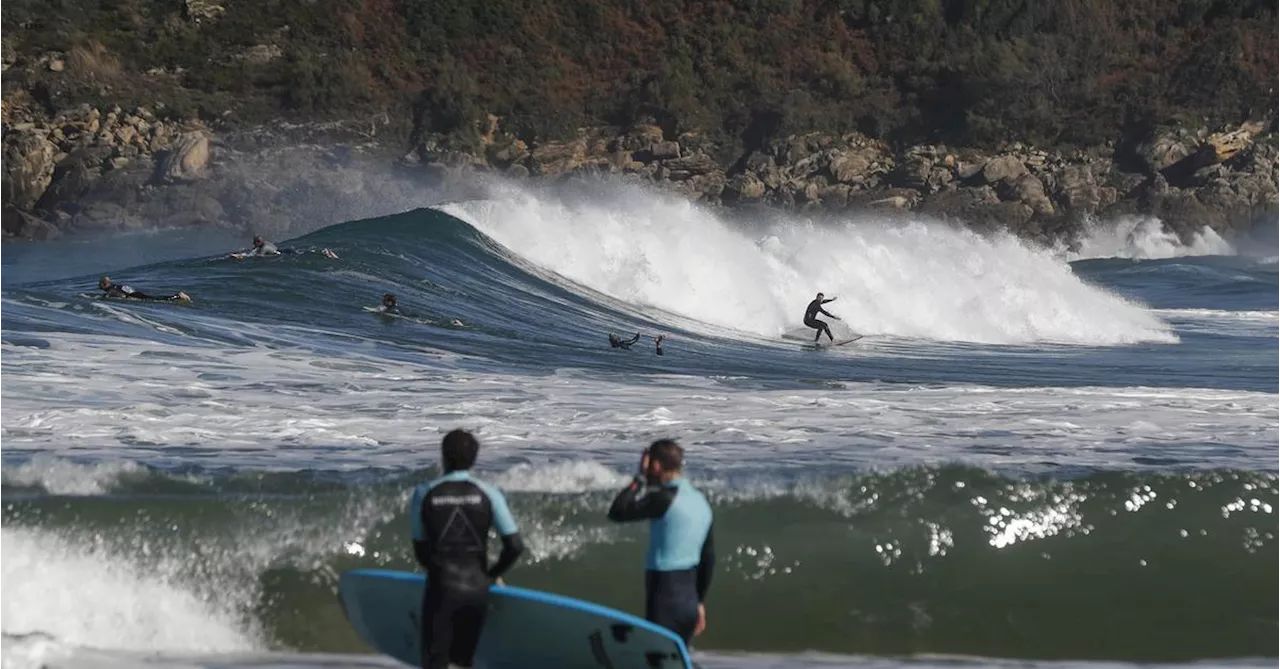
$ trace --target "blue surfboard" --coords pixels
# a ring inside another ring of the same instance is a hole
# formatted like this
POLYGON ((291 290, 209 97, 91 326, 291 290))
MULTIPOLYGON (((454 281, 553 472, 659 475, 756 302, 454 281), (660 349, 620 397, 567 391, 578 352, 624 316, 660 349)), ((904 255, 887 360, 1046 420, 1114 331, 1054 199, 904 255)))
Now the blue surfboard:
MULTIPOLYGON (((513 586, 495 585, 490 590, 490 609, 475 657, 474 669, 520 669, 531 667, 641 669, 692 669, 691 657, 682 639, 669 630, 629 614, 592 603, 563 596, 513 586)), ((346 617, 363 641, 373 648, 412 666, 421 666, 420 615, 426 579, 423 574, 388 570, 364 569, 343 573, 339 582, 339 596, 346 617)))

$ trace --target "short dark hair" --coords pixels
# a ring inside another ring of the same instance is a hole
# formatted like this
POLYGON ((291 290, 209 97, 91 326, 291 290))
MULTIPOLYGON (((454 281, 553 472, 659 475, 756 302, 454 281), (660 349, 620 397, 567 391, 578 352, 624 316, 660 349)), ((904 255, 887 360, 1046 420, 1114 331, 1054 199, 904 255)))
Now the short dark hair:
POLYGON ((649 458, 661 464, 664 470, 672 471, 683 469, 683 449, 672 439, 662 439, 652 443, 649 448, 649 458))
POLYGON ((449 472, 470 469, 475 463, 479 448, 479 443, 471 433, 461 429, 454 429, 444 436, 442 443, 442 457, 445 471, 449 472))

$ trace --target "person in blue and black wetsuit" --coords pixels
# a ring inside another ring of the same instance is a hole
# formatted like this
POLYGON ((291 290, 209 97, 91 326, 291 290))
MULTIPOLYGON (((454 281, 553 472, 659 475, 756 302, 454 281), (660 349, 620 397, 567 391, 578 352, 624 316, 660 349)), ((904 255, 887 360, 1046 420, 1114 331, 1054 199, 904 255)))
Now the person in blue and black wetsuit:
POLYGON ((642 455, 640 472, 614 500, 608 513, 609 520, 619 522, 650 520, 650 541, 646 556, 645 595, 646 619, 673 631, 688 642, 706 628, 705 598, 714 572, 713 514, 708 501, 683 475, 683 450, 674 440, 660 440, 653 443, 642 455))
POLYGON ((451 665, 470 668, 485 621, 489 586, 515 563, 525 548, 502 492, 470 475, 480 444, 470 433, 456 428, 442 440, 442 460, 444 475, 415 489, 409 508, 415 557, 427 572, 427 586, 422 607, 421 628, 424 669, 442 669, 451 665), (488 535, 491 527, 501 536, 502 550, 497 563, 488 565, 488 535))

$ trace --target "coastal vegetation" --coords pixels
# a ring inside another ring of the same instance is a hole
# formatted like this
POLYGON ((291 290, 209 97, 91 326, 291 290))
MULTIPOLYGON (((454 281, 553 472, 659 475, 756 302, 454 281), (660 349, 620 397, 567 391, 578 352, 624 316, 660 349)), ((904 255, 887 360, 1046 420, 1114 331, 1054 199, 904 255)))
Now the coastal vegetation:
POLYGON ((825 0, 261 0, 16 0, 3 4, 6 99, 21 90, 55 112, 74 104, 163 107, 166 114, 248 125, 274 119, 323 120, 386 113, 400 132, 439 132, 469 139, 491 114, 502 119, 503 129, 528 142, 563 136, 582 125, 624 125, 650 118, 671 135, 696 129, 725 157, 779 134, 853 131, 895 143, 941 142, 981 148, 1018 140, 1042 146, 1096 145, 1148 126, 1238 124, 1276 108, 1277 4, 1260 0, 825 0))

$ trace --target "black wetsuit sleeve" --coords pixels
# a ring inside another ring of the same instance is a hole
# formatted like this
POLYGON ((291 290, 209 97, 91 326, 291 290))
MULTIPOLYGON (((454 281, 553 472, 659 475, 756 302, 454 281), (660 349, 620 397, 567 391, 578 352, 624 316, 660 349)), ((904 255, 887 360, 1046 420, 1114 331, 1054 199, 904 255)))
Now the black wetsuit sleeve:
POLYGON ((833 314, 829 313, 831 312, 824 311, 826 310, 820 307, 819 306, 818 311, 818 312, 832 318, 838 318, 833 314))
POLYGON ((488 576, 492 579, 496 579, 513 566, 523 552, 525 547, 518 533, 501 537, 503 546, 497 562, 488 570, 488 576))
POLYGON ((699 603, 703 602, 710 585, 714 571, 715 563, 714 541, 713 536, 714 524, 708 530, 701 551, 700 561, 696 573, 696 589, 699 603))
POLYGON ((430 552, 430 542, 414 540, 413 543, 415 557, 419 565, 426 569, 428 568, 428 559, 430 552))
POLYGON ((635 336, 626 342, 629 345, 634 344, 638 342, 641 336, 638 332, 635 336))
POLYGON ((617 522, 623 522, 660 518, 666 513, 678 489, 664 487, 645 493, 645 487, 641 478, 637 477, 617 495, 608 512, 608 519, 617 522))

